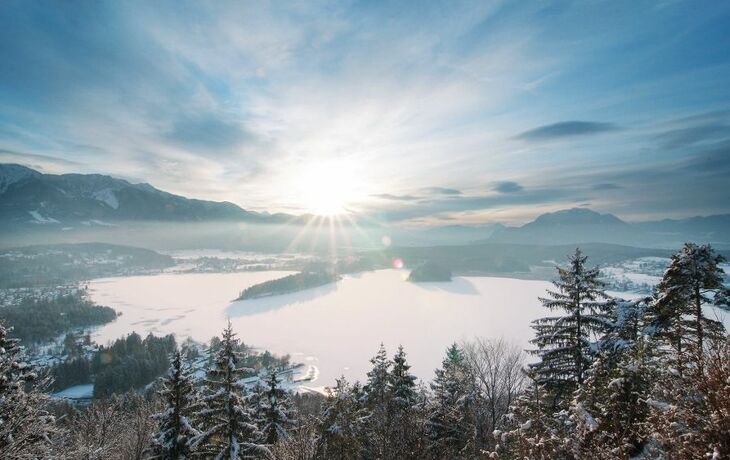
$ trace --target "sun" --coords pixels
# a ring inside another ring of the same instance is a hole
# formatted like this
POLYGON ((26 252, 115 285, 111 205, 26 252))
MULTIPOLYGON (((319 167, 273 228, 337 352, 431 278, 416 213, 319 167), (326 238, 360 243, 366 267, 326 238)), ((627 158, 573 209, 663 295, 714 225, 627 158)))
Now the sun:
POLYGON ((316 215, 329 216, 344 214, 349 211, 348 206, 358 199, 360 183, 354 169, 353 165, 344 161, 328 161, 308 164, 300 174, 300 199, 304 208, 309 212, 316 215))

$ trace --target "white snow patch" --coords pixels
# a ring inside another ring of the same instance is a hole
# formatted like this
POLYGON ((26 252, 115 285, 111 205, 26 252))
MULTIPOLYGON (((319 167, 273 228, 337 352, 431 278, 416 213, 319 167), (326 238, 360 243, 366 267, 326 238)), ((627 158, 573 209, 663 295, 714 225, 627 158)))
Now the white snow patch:
POLYGON ((113 224, 98 220, 94 219, 93 218, 90 222, 95 224, 101 226, 113 227, 117 225, 113 224))
POLYGON ((661 410, 668 410, 673 408, 674 406, 671 404, 661 401, 650 398, 646 400, 646 403, 651 406, 657 408, 661 410))
POLYGON ((93 198, 106 204, 110 207, 114 209, 118 209, 119 205, 118 199, 115 194, 111 189, 107 188, 95 192, 92 194, 93 198))
POLYGON ((612 380, 608 383, 608 387, 611 388, 615 387, 619 388, 624 384, 625 380, 624 378, 617 378, 612 380))
POLYGON ((44 224, 55 223, 59 223, 59 221, 53 218, 47 217, 42 216, 38 211, 28 211, 30 215, 34 218, 35 222, 35 223, 44 224))
POLYGON ((54 394, 55 398, 68 399, 91 399, 93 395, 94 384, 82 384, 69 387, 61 391, 54 394))
POLYGON ((590 431, 594 431, 598 429, 598 424, 592 415, 585 409, 581 403, 578 403, 575 407, 575 411, 577 416, 582 420, 586 427, 590 431))

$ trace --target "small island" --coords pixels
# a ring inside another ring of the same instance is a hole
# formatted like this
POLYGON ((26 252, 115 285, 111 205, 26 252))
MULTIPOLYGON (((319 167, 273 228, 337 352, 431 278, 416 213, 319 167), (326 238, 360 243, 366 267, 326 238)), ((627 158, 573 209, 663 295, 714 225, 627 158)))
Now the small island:
POLYGON ((317 271, 318 272, 303 272, 264 282, 254 285, 242 291, 236 300, 246 300, 285 294, 299 291, 324 285, 341 280, 341 276, 335 274, 317 271))
POLYGON ((451 281, 452 277, 451 271, 441 266, 429 261, 411 271, 411 272, 407 280, 413 282, 436 282, 451 281))

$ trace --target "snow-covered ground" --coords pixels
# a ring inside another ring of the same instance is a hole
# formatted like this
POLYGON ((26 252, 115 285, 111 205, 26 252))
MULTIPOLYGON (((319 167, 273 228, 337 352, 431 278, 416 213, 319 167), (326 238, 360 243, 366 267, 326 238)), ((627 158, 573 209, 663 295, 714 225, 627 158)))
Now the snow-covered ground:
POLYGON ((205 257, 216 258, 239 259, 261 261, 274 259, 279 260, 310 259, 313 257, 296 253, 284 254, 279 254, 244 251, 226 251, 214 249, 191 249, 185 250, 159 251, 178 259, 195 259, 205 257))
POLYGON ((62 391, 55 393, 53 396, 60 399, 79 400, 91 399, 93 395, 94 384, 85 384, 72 386, 67 388, 62 391))
MULTIPOLYGON (((219 334, 229 318, 244 343, 279 354, 290 354, 294 362, 305 363, 298 378, 309 373, 311 387, 330 385, 342 374, 349 379, 364 379, 372 356, 381 342, 393 353, 399 344, 404 344, 415 374, 421 379, 430 379, 441 361, 444 349, 452 342, 477 337, 504 337, 527 349, 533 334, 529 322, 546 314, 538 299, 550 286, 549 282, 489 277, 455 277, 451 283, 412 283, 404 281, 406 270, 380 270, 347 276, 340 282, 290 294, 252 300, 233 302, 241 290, 254 284, 284 276, 290 272, 276 271, 232 273, 192 273, 100 279, 89 283, 90 296, 96 303, 113 307, 122 313, 117 320, 97 330, 93 338, 102 344, 132 332, 162 334, 175 333, 180 341, 187 336, 204 343, 219 334)), ((609 294, 629 299, 646 295, 659 280, 668 259, 644 258, 603 269, 612 281, 630 281, 609 286, 609 294), (635 289, 639 285, 649 289, 635 289)), ((730 329, 730 313, 709 309, 706 314, 721 319, 730 329)))
POLYGON ((669 258, 651 257, 644 257, 617 264, 601 267, 601 274, 607 284, 609 289, 645 294, 651 293, 652 289, 661 279, 664 271, 669 262, 669 258))
POLYGON ((206 341, 220 333, 229 317, 238 335, 245 343, 280 354, 291 354, 293 361, 305 363, 304 371, 312 374, 311 386, 331 385, 338 376, 363 380, 371 359, 382 341, 393 354, 400 343, 404 345, 416 376, 425 379, 432 379, 434 369, 439 366, 446 348, 453 342, 478 336, 491 337, 502 336, 526 348, 532 335, 530 321, 545 314, 537 298, 548 286, 548 282, 484 277, 458 277, 447 283, 411 283, 404 280, 408 273, 404 270, 381 270, 346 277, 338 283, 280 296, 236 302, 231 301, 242 289, 265 280, 283 276, 287 272, 258 272, 211 274, 169 274, 95 280, 89 284, 90 297, 99 304, 110 306, 123 313, 118 319, 96 331, 94 338, 102 344, 131 332, 163 334, 174 333, 181 339, 189 336, 198 341, 206 341))

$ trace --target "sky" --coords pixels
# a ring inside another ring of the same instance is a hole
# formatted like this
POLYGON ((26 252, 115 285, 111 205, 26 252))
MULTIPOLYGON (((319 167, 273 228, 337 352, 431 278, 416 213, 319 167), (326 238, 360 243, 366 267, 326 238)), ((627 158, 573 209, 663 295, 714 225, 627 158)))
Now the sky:
POLYGON ((544 212, 581 206, 633 220, 730 213, 730 2, 706 1, 364 2, 315 0, 298 2, 236 1, 60 1, 4 0, 0 6, 0 162, 20 163, 48 173, 104 173, 190 197, 233 202, 247 209, 298 213, 341 208, 408 225, 523 223, 544 212))

